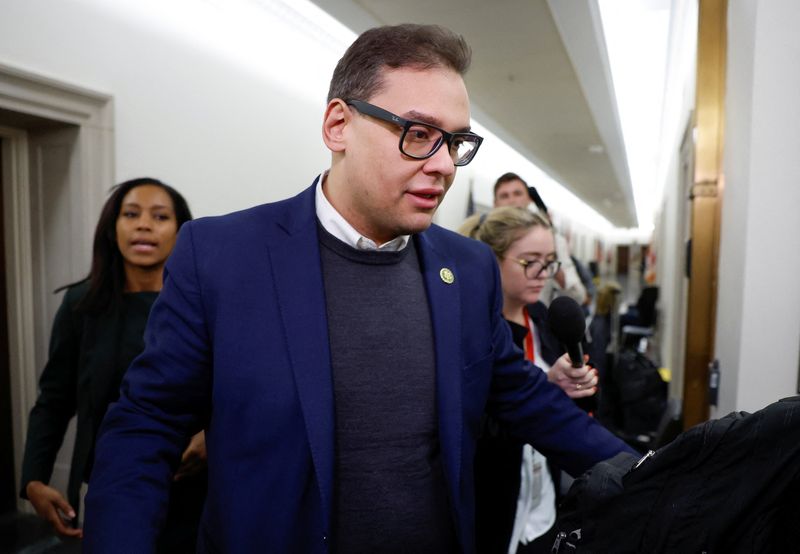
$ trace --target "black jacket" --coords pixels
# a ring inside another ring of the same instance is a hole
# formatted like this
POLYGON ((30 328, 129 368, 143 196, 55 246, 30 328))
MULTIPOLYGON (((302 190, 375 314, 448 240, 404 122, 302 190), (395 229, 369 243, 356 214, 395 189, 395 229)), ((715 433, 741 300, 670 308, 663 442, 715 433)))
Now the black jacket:
MULTIPOLYGON (((508 551, 508 544, 513 530, 520 485, 520 467, 524 444, 507 436, 490 417, 484 416, 482 434, 477 443, 475 467, 476 519, 477 553, 504 553, 508 551)), ((547 308, 543 303, 538 302, 526 307, 540 339, 541 353, 544 361, 551 365, 566 351, 550 331, 547 321, 547 308)), ((514 341, 519 348, 524 349, 524 342, 528 328, 509 321, 514 341)), ((551 467, 551 473, 555 479, 558 473, 551 467)))
MULTIPOLYGON (((21 496, 26 499, 26 485, 31 481, 50 482, 56 456, 62 444, 67 426, 73 416, 77 416, 77 427, 67 490, 67 501, 78 512, 81 483, 89 481, 97 432, 109 405, 118 399, 121 380, 130 363, 144 348, 144 329, 153 303, 158 296, 156 292, 125 293, 120 306, 109 312, 92 316, 77 308, 88 290, 88 282, 84 281, 68 289, 54 320, 51 336, 48 359, 39 382, 39 395, 30 415, 22 467, 21 496)), ((159 538, 158 552, 173 553, 194 552, 198 524, 206 493, 206 474, 204 470, 172 484, 166 524, 159 538)))
POLYGON ((774 403, 753 414, 739 412, 693 427, 643 461, 636 468, 633 458, 618 459, 616 464, 604 462, 577 480, 566 496, 556 526, 563 535, 558 552, 599 553, 733 553, 800 552, 796 529, 800 516, 800 401, 798 396, 774 403))
POLYGON ((88 480, 97 430, 110 403, 116 400, 122 376, 132 360, 144 347, 143 333, 151 305, 157 296, 155 292, 125 294, 123 304, 112 312, 99 315, 90 315, 76 308, 88 290, 88 280, 68 288, 56 314, 52 329, 48 357, 39 382, 39 395, 30 415, 22 467, 21 495, 24 499, 26 485, 33 480, 49 483, 57 454, 62 444, 68 423, 77 414, 77 428, 68 484, 67 499, 76 511, 79 507, 78 497, 81 483, 88 480))

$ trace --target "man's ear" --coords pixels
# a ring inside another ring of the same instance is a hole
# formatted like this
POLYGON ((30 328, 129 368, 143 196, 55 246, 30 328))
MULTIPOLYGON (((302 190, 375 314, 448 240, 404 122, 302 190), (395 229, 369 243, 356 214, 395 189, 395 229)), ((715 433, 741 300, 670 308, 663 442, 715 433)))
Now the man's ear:
POLYGON ((349 107, 345 104, 343 100, 337 98, 330 101, 327 106, 325 112, 322 130, 323 140, 328 148, 333 152, 343 152, 346 148, 346 138, 345 129, 352 119, 353 115, 349 107))

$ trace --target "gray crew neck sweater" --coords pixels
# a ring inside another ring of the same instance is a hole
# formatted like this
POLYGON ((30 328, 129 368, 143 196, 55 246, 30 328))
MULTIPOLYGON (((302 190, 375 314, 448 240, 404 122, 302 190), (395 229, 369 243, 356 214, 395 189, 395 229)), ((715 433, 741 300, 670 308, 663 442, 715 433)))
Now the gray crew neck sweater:
POLYGON ((333 526, 334 553, 410 552, 449 552, 457 550, 441 464, 437 425, 434 342, 425 288, 413 240, 400 252, 361 251, 348 246, 331 235, 319 225, 319 230, 333 376, 335 408, 335 462, 333 526))

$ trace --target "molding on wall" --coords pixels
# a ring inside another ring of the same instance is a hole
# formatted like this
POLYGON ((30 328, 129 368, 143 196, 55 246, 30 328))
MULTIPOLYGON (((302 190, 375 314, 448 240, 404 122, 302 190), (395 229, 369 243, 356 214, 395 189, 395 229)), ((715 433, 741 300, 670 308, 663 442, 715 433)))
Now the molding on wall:
MULTIPOLYGON (((32 225, 38 223, 32 221, 30 160, 27 134, 23 128, 0 127, 0 134, 3 138, 3 187, 6 229, 6 257, 10 360, 16 480, 19 484, 20 468, 29 414, 37 395, 36 345, 35 340, 37 281, 33 271, 32 225)), ((76 125, 79 129, 77 144, 78 171, 71 190, 78 193, 73 204, 77 209, 84 236, 91 236, 93 223, 108 184, 114 182, 113 102, 110 96, 0 63, 0 108, 64 124, 76 125)), ((19 501, 19 509, 27 509, 26 503, 19 501)))

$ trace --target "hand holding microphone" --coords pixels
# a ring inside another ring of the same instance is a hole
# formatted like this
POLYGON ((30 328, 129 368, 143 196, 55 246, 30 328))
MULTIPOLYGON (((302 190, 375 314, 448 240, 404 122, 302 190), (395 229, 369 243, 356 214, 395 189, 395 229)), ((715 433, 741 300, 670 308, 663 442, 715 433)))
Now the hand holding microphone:
POLYGON ((585 332, 585 321, 583 312, 579 305, 572 299, 568 297, 558 297, 552 302, 548 311, 548 323, 553 333, 566 348, 567 354, 560 357, 552 367, 548 375, 549 380, 560 387, 570 398, 582 398, 594 395, 597 391, 598 377, 597 370, 584 364, 589 358, 583 354, 581 340, 585 332))

